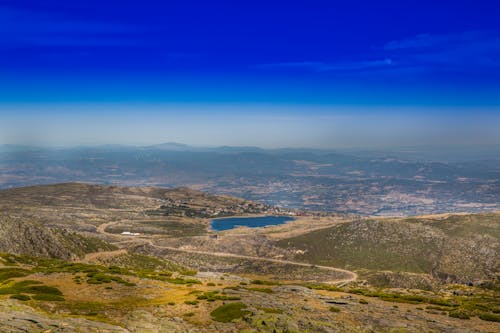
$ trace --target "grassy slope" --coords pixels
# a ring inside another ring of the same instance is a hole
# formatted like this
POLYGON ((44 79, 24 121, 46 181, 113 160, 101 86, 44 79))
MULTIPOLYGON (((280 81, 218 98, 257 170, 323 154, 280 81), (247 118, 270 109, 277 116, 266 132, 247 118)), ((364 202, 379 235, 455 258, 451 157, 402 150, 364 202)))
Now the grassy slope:
POLYGON ((498 267, 497 256, 498 258, 500 227, 500 214, 479 214, 475 215, 453 216, 442 219, 431 219, 417 218, 355 221, 280 241, 278 246, 306 250, 304 254, 296 256, 300 259, 317 264, 337 266, 355 269, 384 270, 420 273, 427 273, 450 281, 465 282, 472 280, 487 279, 493 278, 498 267))

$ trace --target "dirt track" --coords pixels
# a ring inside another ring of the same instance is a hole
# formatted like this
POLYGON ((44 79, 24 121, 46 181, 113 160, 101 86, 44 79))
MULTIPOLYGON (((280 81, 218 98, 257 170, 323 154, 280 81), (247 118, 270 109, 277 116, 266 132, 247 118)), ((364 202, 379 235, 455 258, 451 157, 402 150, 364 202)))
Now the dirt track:
MULTIPOLYGON (((355 272, 329 266, 314 265, 306 263, 287 260, 268 258, 251 256, 222 252, 212 252, 197 250, 176 248, 174 247, 162 246, 154 244, 152 240, 143 238, 135 238, 140 240, 149 245, 156 248, 179 252, 197 254, 208 255, 220 257, 236 258, 248 260, 263 261, 281 264, 294 265, 304 267, 314 267, 320 269, 342 273, 350 275, 350 278, 329 281, 325 281, 325 283, 334 284, 341 286, 353 281, 357 280, 358 276, 355 272)), ((106 228, 119 222, 109 222, 100 225, 96 230, 99 233, 115 237, 130 239, 131 236, 123 236, 106 232, 106 228)), ((118 250, 116 251, 100 252, 101 256, 106 254, 113 255, 113 254, 123 250, 118 250)), ((91 258, 93 255, 98 257, 100 253, 92 253, 85 256, 91 258)))

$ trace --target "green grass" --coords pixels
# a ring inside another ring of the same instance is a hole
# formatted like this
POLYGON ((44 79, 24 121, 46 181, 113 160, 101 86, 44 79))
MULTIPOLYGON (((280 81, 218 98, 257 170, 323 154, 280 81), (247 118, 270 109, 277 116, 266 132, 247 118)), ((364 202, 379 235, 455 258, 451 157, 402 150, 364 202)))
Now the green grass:
POLYGON ((31 300, 31 297, 27 295, 21 294, 15 294, 10 296, 11 299, 18 299, 16 300, 26 301, 31 300))
POLYGON ((260 280, 256 279, 258 280, 253 280, 252 279, 251 284, 258 285, 269 285, 273 286, 276 285, 280 285, 280 283, 278 282, 272 281, 260 280))
POLYGON ((479 315, 479 318, 486 321, 499 322, 500 322, 500 315, 496 314, 486 313, 484 313, 479 315))
POLYGON ((337 313, 341 311, 340 308, 336 307, 333 307, 333 306, 329 308, 330 313, 331 312, 333 312, 337 313))
POLYGON ((2 282, 12 278, 23 277, 28 275, 31 274, 31 271, 26 269, 11 267, 7 267, 9 268, 0 268, 0 282, 2 282))
POLYGON ((178 277, 174 278, 169 278, 165 279, 165 281, 173 284, 202 284, 201 281, 194 279, 186 279, 181 277, 178 277))
POLYGON ((99 284, 115 282, 122 284, 126 286, 135 286, 135 284, 125 280, 122 278, 118 276, 101 273, 88 273, 87 276, 88 278, 86 282, 89 284, 99 284))
MULTIPOLYGON (((44 274, 59 273, 68 273, 75 274, 80 273, 91 274, 96 273, 126 275, 163 281, 180 284, 196 284, 200 283, 198 280, 181 278, 171 279, 172 271, 176 271, 183 275, 192 276, 198 272, 151 256, 136 254, 126 254, 116 259, 117 265, 106 266, 102 265, 78 263, 69 262, 58 259, 8 255, 3 254, 1 257, 3 261, 7 259, 12 263, 28 265, 34 267, 30 270, 13 267, 0 269, 0 281, 16 277, 20 277, 39 272, 44 274)), ((98 283, 98 279, 93 279, 90 283, 98 283)))
POLYGON ((0 260, 3 265, 8 266, 12 266, 16 265, 16 261, 15 257, 17 256, 11 254, 5 253, 0 253, 0 260))
POLYGON ((44 285, 38 281, 28 280, 24 280, 9 285, 0 289, 0 295, 6 295, 11 294, 10 298, 21 300, 25 301, 31 298, 35 300, 46 301, 62 301, 64 300, 62 292, 57 288, 49 286, 44 285))
POLYGON ((379 291, 373 291, 366 289, 362 289, 350 288, 347 292, 360 295, 371 297, 375 297, 385 301, 402 303, 417 304, 426 303, 435 304, 443 306, 455 307, 457 304, 451 301, 445 300, 441 298, 431 297, 419 295, 411 294, 406 294, 394 293, 379 291))
POLYGON ((221 306, 212 311, 211 314, 212 319, 215 321, 226 323, 242 318, 251 313, 247 310, 244 310, 248 307, 244 303, 238 302, 234 303, 229 303, 221 306))
POLYGON ((71 315, 86 315, 90 313, 102 313, 106 309, 106 305, 102 303, 98 302, 66 302, 60 306, 69 311, 71 315))
POLYGON ((64 298, 61 296, 49 294, 36 294, 32 297, 34 300, 45 301, 64 301, 64 298))
POLYGON ((470 315, 468 313, 461 310, 457 310, 449 313, 449 316, 452 317, 462 319, 470 319, 470 315))
POLYGON ((207 300, 205 301, 212 302, 218 300, 240 300, 241 298, 237 296, 229 296, 222 294, 218 291, 209 291, 197 296, 198 301, 199 300, 207 300))
MULTIPOLYGON (((474 214, 472 215, 455 215, 442 219, 418 218, 409 218, 366 220, 356 220, 278 241, 277 245, 287 249, 304 250, 302 254, 296 255, 296 259, 312 264, 346 268, 352 270, 367 270, 377 272, 384 271, 425 274, 432 275, 433 280, 424 279, 408 281, 429 289, 433 288, 433 281, 454 279, 458 282, 465 282, 479 279, 487 281, 494 271, 494 267, 488 266, 484 260, 480 260, 483 246, 494 251, 494 243, 479 241, 479 236, 485 236, 499 240, 500 230, 500 214, 474 214), (466 249, 458 245, 469 241, 476 246, 466 249), (452 258, 462 258, 460 262, 449 263, 452 258), (434 267, 439 267, 439 271, 435 271, 434 267)), ((380 286, 389 287, 400 287, 401 279, 390 280, 380 277, 380 286)))
POLYGON ((416 224, 409 223, 403 220, 396 222, 384 220, 362 220, 342 224, 279 241, 277 245, 286 248, 304 249, 305 253, 296 257, 301 260, 312 264, 359 269, 401 271, 419 273, 427 273, 431 270, 442 243, 440 239, 426 237, 426 228, 416 224))
POLYGON ((450 311, 450 308, 439 306, 434 306, 430 305, 432 306, 427 306, 426 309, 427 310, 446 311, 450 311))
POLYGON ((199 301, 195 300, 191 301, 189 300, 184 301, 185 304, 190 305, 195 305, 199 304, 199 301))
POLYGON ((250 287, 245 289, 248 289, 246 290, 259 292, 271 294, 273 293, 273 290, 269 288, 264 288, 250 287))

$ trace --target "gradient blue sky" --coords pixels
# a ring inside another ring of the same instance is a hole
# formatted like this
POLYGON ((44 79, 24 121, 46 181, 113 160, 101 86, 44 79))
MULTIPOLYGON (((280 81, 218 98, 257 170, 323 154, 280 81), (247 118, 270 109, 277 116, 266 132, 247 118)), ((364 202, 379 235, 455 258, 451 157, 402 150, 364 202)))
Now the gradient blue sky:
POLYGON ((144 144, 172 141, 205 145, 233 145, 337 147, 463 143, 500 144, 500 66, 500 3, 496 1, 179 1, 69 1, 57 0, 35 1, 0 0, 0 143, 29 143, 59 145, 113 143, 144 144))

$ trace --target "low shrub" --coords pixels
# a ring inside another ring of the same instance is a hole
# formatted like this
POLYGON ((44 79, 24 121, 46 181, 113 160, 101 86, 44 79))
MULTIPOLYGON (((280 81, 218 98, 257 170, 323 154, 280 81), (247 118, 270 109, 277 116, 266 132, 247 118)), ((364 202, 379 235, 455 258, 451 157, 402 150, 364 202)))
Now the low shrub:
POLYGON ((479 315, 479 318, 486 321, 499 322, 500 322, 500 315, 487 313, 484 313, 479 315))
POLYGON ((15 294, 10 296, 11 299, 15 299, 23 301, 27 301, 31 299, 31 297, 27 295, 21 294, 15 294))
POLYGON ((43 301, 64 301, 64 299, 62 296, 51 294, 35 294, 32 298, 36 300, 43 301))
POLYGON ((229 303, 221 306, 212 311, 211 314, 212 319, 215 321, 226 323, 242 318, 250 313, 250 311, 244 309, 248 308, 244 303, 238 302, 234 303, 229 303))
POLYGON ((463 311, 457 310, 458 311, 453 311, 449 313, 449 316, 452 317, 462 319, 470 319, 470 318, 469 314, 463 311))

